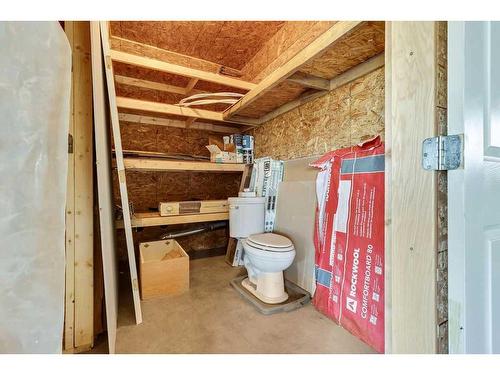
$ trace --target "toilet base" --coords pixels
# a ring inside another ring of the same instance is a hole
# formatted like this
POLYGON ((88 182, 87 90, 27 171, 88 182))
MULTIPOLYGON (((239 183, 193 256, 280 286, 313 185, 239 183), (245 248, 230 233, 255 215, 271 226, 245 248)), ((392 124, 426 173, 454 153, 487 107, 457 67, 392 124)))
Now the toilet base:
POLYGON ((239 276, 231 280, 230 284, 245 302, 255 307, 258 312, 265 315, 268 315, 292 311, 300 308, 308 304, 311 298, 310 294, 305 290, 285 279, 284 281, 286 294, 288 294, 288 298, 285 302, 276 304, 269 304, 264 302, 258 298, 241 284, 243 280, 247 279, 246 275, 242 276, 239 276))
MULTIPOLYGON (((283 302, 288 299, 288 294, 284 291, 284 287, 281 287, 282 293, 275 296, 270 297, 263 294, 259 291, 257 285, 253 284, 248 277, 241 281, 242 286, 255 296, 255 297, 264 302, 268 304, 278 304, 283 302)), ((281 275, 281 282, 283 285, 283 276, 281 275)))

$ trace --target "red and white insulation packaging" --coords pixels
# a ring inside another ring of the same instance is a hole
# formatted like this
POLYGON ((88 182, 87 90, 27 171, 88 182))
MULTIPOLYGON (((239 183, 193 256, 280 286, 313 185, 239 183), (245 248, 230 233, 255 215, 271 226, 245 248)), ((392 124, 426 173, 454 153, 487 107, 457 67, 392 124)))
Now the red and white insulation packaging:
POLYGON ((316 289, 313 302, 317 309, 379 352, 384 353, 384 146, 379 137, 359 145, 330 152, 310 165, 320 169, 316 180, 317 202, 314 242, 316 253, 315 261, 316 269, 316 289))

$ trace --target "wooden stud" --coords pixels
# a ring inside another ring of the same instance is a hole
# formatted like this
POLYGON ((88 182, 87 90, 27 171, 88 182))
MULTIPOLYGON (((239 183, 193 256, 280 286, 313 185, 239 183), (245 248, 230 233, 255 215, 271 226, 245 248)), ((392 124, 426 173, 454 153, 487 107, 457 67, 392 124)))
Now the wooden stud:
POLYGON ((270 90, 285 80, 314 58, 326 50, 336 41, 362 24, 362 22, 356 21, 339 21, 290 60, 267 76, 254 88, 249 91, 246 95, 231 107, 224 112, 224 118, 229 119, 238 112, 256 100, 264 95, 270 90))
POLYGON ((74 127, 75 187, 75 326, 74 334, 75 338, 75 347, 89 344, 93 346, 93 242, 93 166, 92 143, 93 130, 92 111, 92 90, 90 52, 90 29, 88 21, 73 22, 74 35, 73 56, 73 85, 74 127))
POLYGON ((330 90, 330 80, 324 78, 318 77, 298 71, 289 77, 288 76, 287 81, 293 82, 305 87, 310 88, 317 90, 330 90))
POLYGON ((114 83, 113 68, 110 57, 111 50, 109 44, 109 26, 107 22, 101 21, 100 26, 103 52, 105 59, 106 78, 108 90, 108 95, 114 144, 116 151, 116 162, 118 171, 120 192, 124 223, 130 274, 131 280, 134 306, 136 322, 139 325, 142 321, 142 314, 139 291, 138 279, 136 263, 134 246, 131 227, 131 221, 128 196, 126 182, 121 140, 119 119, 118 114, 115 88, 114 83))
MULTIPOLYGON (((65 253, 66 257, 65 262, 65 306, 64 329, 64 352, 73 350, 74 346, 74 277, 75 246, 74 244, 75 230, 75 224, 74 213, 75 209, 74 152, 73 148, 74 142, 74 117, 73 94, 74 89, 72 81, 72 88, 70 100, 70 115, 68 141, 68 165, 67 186, 66 209, 65 242, 65 253)), ((73 22, 69 21, 65 23, 65 32, 72 49, 74 44, 73 35, 73 22)))
POLYGON ((385 70, 386 88, 386 218, 385 243, 386 265, 386 353, 419 353, 434 354, 437 350, 436 270, 437 264, 437 173, 424 170, 421 165, 421 146, 423 139, 437 135, 436 114, 436 81, 437 67, 436 58, 437 22, 392 22, 386 32, 386 66, 385 70))
POLYGON ((110 57, 112 60, 156 70, 178 75, 192 78, 196 78, 205 81, 212 82, 231 87, 235 87, 241 89, 250 90, 256 86, 255 84, 241 80, 222 75, 186 67, 154 59, 135 55, 115 50, 110 50, 110 57))
MULTIPOLYGON (((175 120, 164 118, 132 114, 124 113, 119 113, 119 120, 121 121, 142 124, 146 124, 164 126, 168 127, 183 128, 187 127, 186 121, 175 120)), ((191 129, 204 130, 215 132, 231 134, 229 133, 236 133, 241 131, 241 129, 237 127, 226 126, 222 125, 216 125, 208 123, 202 122, 198 122, 196 118, 195 121, 190 126, 191 129)))

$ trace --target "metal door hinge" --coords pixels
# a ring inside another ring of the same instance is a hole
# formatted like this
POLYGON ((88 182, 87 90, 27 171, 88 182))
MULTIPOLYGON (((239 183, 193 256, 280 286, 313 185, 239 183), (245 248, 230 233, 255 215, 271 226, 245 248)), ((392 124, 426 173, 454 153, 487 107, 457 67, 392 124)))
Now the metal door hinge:
POLYGON ((422 147, 422 167, 426 170, 434 171, 437 170, 452 170, 457 169, 462 165, 463 157, 463 135, 450 135, 448 136, 440 136, 424 139, 422 147))

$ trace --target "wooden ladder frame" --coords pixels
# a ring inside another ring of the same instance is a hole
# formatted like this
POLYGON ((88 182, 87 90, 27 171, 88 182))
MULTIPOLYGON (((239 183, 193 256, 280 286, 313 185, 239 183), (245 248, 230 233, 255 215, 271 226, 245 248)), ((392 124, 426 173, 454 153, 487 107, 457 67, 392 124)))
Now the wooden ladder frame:
POLYGON ((100 21, 100 28, 105 65, 106 77, 108 92, 112 130, 115 150, 116 162, 123 215, 123 219, 129 263, 131 281, 135 314, 136 320, 136 324, 142 323, 142 314, 136 263, 132 231, 131 220, 124 162, 119 120, 118 111, 116 100, 116 95, 110 45, 109 40, 109 30, 107 21, 100 21))

